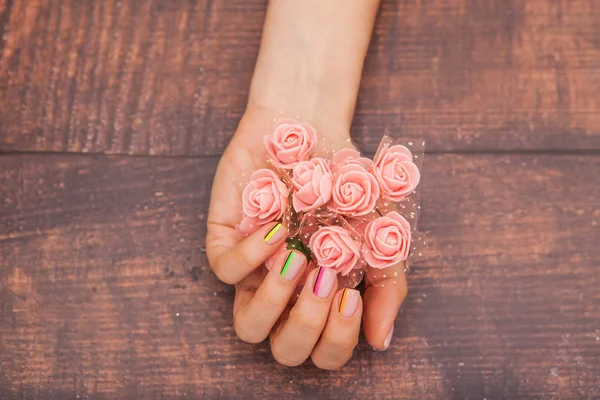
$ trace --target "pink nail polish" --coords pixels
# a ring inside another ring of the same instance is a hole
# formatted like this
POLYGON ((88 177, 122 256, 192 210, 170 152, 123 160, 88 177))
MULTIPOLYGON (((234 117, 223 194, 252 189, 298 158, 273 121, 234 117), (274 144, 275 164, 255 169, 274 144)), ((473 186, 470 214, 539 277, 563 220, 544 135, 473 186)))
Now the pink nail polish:
POLYGON ((389 348, 392 338, 394 330, 394 327, 393 324, 388 335, 384 341, 384 350, 386 350, 389 348))
POLYGON ((316 296, 320 298, 324 298, 328 297, 331 293, 335 282, 336 274, 335 270, 327 268, 320 267, 315 277, 315 280, 313 288, 313 292, 316 296))
POLYGON ((357 290, 345 288, 340 299, 340 303, 339 312, 343 317, 351 317, 355 312, 357 308, 359 302, 360 294, 357 290))

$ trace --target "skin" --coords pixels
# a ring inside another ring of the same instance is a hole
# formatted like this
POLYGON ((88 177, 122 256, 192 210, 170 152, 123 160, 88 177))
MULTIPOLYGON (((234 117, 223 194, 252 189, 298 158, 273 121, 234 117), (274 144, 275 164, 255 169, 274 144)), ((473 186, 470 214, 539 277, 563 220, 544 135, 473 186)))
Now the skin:
MULTIPOLYGON (((315 127, 320 138, 318 149, 337 149, 351 146, 349 131, 358 91, 364 58, 367 50, 378 4, 376 0, 272 0, 269 4, 260 50, 251 86, 247 109, 230 143, 220 161, 214 180, 208 219, 207 253, 212 269, 221 280, 236 287, 233 311, 235 332, 245 342, 257 343, 269 338, 273 357, 282 364, 295 367, 310 357, 317 368, 338 369, 349 360, 357 343, 361 322, 368 342, 374 349, 383 350, 407 290, 403 264, 386 270, 386 278, 367 273, 365 292, 352 317, 343 317, 338 310, 342 291, 333 290, 329 296, 320 298, 313 294, 311 284, 306 284, 294 305, 292 301, 301 272, 295 280, 286 281, 280 275, 286 255, 275 264, 281 266, 268 271, 260 266, 276 251, 284 240, 268 245, 262 240, 272 226, 268 225, 244 239, 234 227, 240 222, 242 179, 258 169, 268 167, 262 137, 270 132, 276 119, 298 116, 315 127)), ((307 282, 313 282, 316 269, 309 274, 307 282)))

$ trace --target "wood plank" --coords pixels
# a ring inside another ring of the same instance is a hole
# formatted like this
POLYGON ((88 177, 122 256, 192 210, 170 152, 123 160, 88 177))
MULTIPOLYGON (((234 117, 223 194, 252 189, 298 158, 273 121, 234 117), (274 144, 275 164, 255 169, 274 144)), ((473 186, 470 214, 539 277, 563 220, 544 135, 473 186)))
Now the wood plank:
POLYGON ((599 89, 600 39, 600 3, 593 1, 546 0, 524 1, 495 0, 491 1, 456 0, 450 1, 384 2, 377 24, 362 83, 355 125, 359 126, 359 143, 365 148, 373 148, 382 131, 399 131, 429 139, 430 150, 441 151, 463 150, 580 149, 598 149, 600 142, 600 100, 599 89))
POLYGON ((217 158, 193 159, 63 155, 14 155, 0 157, 0 316, 0 392, 2 398, 212 398, 408 399, 421 398, 592 398, 600 396, 600 276, 596 268, 600 265, 600 187, 592 184, 600 173, 600 156, 434 155, 426 159, 422 224, 431 239, 431 258, 417 265, 409 277, 410 292, 396 325, 397 334, 388 352, 373 352, 362 340, 348 366, 337 372, 322 372, 309 364, 293 369, 278 366, 271 358, 267 344, 249 345, 237 340, 231 323, 232 288, 216 281, 203 252, 208 196, 217 158))
MULTIPOLYGON (((0 151, 54 151, 176 155, 213 155, 222 153, 244 109, 266 6, 265 0, 123 0, 89 1, 14 0, 0 5, 0 31, 4 32, 0 56, 0 151)), ((353 133, 359 144, 367 151, 373 151, 382 132, 424 136, 433 151, 600 149, 600 39, 600 4, 595 0, 477 1, 467 0, 383 1, 364 73, 353 133)))

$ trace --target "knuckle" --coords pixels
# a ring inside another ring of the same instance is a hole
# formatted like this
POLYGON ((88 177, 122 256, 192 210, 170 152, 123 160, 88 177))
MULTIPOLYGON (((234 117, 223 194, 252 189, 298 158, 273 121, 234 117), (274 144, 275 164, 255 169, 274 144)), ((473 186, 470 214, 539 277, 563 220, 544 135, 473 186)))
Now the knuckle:
POLYGON ((321 339, 316 350, 311 356, 312 361, 318 368, 326 370, 333 370, 341 368, 352 356, 355 348, 358 344, 358 335, 353 335, 352 337, 340 338, 333 338, 328 335, 324 335, 321 339))
POLYGON ((271 350, 273 357, 277 362, 285 366, 292 367, 297 366, 301 364, 306 360, 296 357, 291 357, 286 354, 280 350, 279 350, 277 346, 273 346, 271 350))
POLYGON ((340 359, 333 360, 312 356, 311 355, 311 359, 313 363, 317 368, 325 370, 336 370, 342 367, 348 361, 350 357, 348 357, 342 360, 340 359))
POLYGON ((237 282, 232 275, 227 272, 225 268, 215 268, 214 271, 218 279, 223 282, 227 284, 232 285, 236 284, 237 282))
POLYGON ((326 348, 330 349, 334 352, 338 354, 352 353, 354 349, 358 344, 358 338, 356 334, 351 337, 332 337, 329 335, 324 335, 321 339, 322 345, 326 348))
POLYGON ((233 285, 237 283, 233 276, 230 272, 230 268, 227 268, 227 266, 224 262, 224 257, 221 255, 216 259, 214 263, 211 263, 211 266, 218 279, 227 284, 233 285))
POLYGON ((253 270, 254 268, 249 259, 238 252, 235 252, 232 256, 233 259, 231 265, 232 268, 236 268, 237 270, 248 271, 253 270))
POLYGON ((313 333, 320 334, 322 330, 322 324, 319 320, 308 315, 304 313, 295 313, 295 315, 289 316, 294 319, 299 328, 303 331, 307 333, 313 333))
POLYGON ((271 292, 267 292, 267 293, 260 297, 259 300, 262 306, 263 310, 268 313, 276 312, 279 313, 285 304, 283 304, 280 298, 271 292))
POLYGON ((215 263, 211 264, 213 270, 219 279, 224 283, 232 285, 237 283, 242 278, 234 271, 244 271, 244 275, 253 269, 249 261, 236 252, 229 252, 226 256, 224 252, 216 259, 215 263))
POLYGON ((249 329, 248 324, 244 324, 239 318, 234 318, 234 329, 237 335, 241 340, 245 342, 254 344, 262 342, 266 337, 265 335, 260 332, 249 329))

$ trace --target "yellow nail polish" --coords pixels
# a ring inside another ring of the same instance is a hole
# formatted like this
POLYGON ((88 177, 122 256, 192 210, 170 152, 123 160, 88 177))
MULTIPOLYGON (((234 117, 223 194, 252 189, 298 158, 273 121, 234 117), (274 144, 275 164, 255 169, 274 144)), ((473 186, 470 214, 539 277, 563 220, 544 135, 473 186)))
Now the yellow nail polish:
POLYGON ((282 229, 282 225, 281 223, 277 223, 267 234, 264 238, 264 242, 268 244, 271 244, 278 241, 280 236, 276 234, 280 231, 281 227, 282 229))

